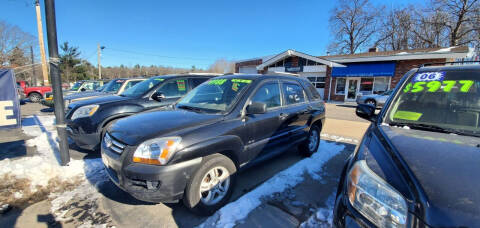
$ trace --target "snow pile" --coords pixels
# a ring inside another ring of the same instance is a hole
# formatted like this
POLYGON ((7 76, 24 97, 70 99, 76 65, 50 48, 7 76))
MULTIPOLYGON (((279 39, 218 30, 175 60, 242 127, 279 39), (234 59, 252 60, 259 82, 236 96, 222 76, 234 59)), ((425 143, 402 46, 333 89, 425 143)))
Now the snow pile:
POLYGON ((228 204, 219 210, 212 216, 199 226, 202 227, 235 227, 236 222, 246 218, 250 212, 262 204, 262 198, 284 191, 295 186, 304 180, 304 174, 306 173, 310 174, 313 178, 318 179, 319 175, 317 174, 325 163, 344 149, 344 146, 333 143, 322 141, 319 148, 319 151, 310 157, 304 159, 287 169, 277 174, 255 189, 244 195, 236 201, 228 204))
MULTIPOLYGON (((25 179, 29 181, 30 185, 29 191, 33 193, 44 187, 48 186, 52 180, 57 180, 63 182, 71 182, 81 177, 84 173, 84 162, 80 160, 72 160, 68 166, 63 167, 59 165, 59 157, 57 139, 57 133, 54 124, 54 116, 34 116, 25 120, 22 124, 22 129, 27 135, 35 137, 26 141, 26 145, 31 147, 36 146, 37 152, 33 157, 24 157, 17 159, 5 159, 0 161, 0 177, 8 176, 17 179, 25 179)), ((16 193, 17 196, 22 193, 16 193)))
POLYGON ((324 228, 322 227, 328 228, 333 227, 333 214, 335 199, 335 193, 334 191, 327 200, 325 204, 327 205, 325 207, 316 209, 316 212, 308 219, 300 225, 300 228, 310 228, 319 227, 324 228))
POLYGON ((345 138, 341 136, 331 135, 324 133, 322 133, 321 136, 322 138, 335 141, 336 142, 342 142, 349 143, 358 144, 359 141, 355 139, 347 138, 345 138))

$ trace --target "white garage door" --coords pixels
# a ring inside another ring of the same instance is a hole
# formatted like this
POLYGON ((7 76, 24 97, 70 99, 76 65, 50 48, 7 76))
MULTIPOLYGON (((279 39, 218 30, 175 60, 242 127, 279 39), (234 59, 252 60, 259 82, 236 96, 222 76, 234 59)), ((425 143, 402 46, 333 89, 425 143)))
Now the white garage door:
POLYGON ((252 74, 257 74, 257 71, 256 66, 240 66, 239 69, 239 73, 252 74))

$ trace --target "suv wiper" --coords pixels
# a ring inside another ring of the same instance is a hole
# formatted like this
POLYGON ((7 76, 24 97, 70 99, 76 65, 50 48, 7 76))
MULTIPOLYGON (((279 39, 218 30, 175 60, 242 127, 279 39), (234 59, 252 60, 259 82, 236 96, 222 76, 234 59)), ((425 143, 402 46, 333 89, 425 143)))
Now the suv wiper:
POLYGON ((203 112, 205 111, 200 108, 190 106, 184 105, 180 105, 176 107, 178 108, 188 110, 196 112, 203 112))
POLYGON ((469 136, 480 137, 480 135, 463 131, 450 128, 446 128, 435 125, 426 124, 418 123, 404 123, 392 122, 394 123, 390 123, 390 125, 397 126, 407 126, 414 129, 425 130, 437 132, 447 133, 451 133, 459 135, 464 135, 469 136))

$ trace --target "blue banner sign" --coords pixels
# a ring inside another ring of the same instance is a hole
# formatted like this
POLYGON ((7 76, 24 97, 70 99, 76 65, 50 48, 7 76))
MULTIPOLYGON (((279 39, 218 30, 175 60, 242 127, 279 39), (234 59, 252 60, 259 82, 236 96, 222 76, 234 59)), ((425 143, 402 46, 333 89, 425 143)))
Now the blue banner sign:
POLYGON ((21 127, 20 110, 16 81, 14 75, 13 70, 9 69, 0 69, 0 130, 10 128, 17 128, 21 127))

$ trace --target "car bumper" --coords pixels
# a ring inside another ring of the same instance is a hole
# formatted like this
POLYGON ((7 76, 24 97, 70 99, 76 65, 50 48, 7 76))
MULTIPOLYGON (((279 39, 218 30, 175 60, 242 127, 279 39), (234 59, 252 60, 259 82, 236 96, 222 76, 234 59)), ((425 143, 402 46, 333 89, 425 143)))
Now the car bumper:
POLYGON ((109 177, 117 186, 137 199, 144 201, 157 203, 162 202, 166 203, 171 202, 176 202, 182 198, 187 183, 193 174, 198 168, 202 160, 201 158, 191 160, 171 165, 162 166, 141 164, 130 162, 131 161, 134 148, 127 146, 121 154, 115 152, 108 148, 102 143, 101 148, 101 154, 104 165, 109 177))
POLYGON ((66 128, 68 136, 74 141, 77 146, 83 149, 89 150, 93 150, 97 148, 100 142, 100 133, 96 132, 90 133, 81 132, 79 128, 72 126, 67 124, 67 128, 66 128))

